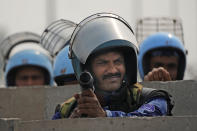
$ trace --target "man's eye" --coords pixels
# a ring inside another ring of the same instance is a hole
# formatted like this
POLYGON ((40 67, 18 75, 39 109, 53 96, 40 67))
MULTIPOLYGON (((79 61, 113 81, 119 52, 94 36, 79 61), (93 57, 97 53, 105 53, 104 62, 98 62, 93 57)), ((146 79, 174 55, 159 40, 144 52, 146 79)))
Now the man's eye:
POLYGON ((41 79, 41 76, 32 76, 32 79, 35 80, 41 79))
POLYGON ((170 69, 178 68, 177 67, 177 65, 175 64, 169 64, 166 66, 170 69))
POLYGON ((108 62, 103 61, 99 61, 98 63, 97 61, 97 65, 103 65, 107 63, 108 62))
POLYGON ((124 61, 119 59, 120 60, 117 60, 116 59, 115 64, 119 65, 124 63, 124 61))
POLYGON ((28 77, 26 76, 21 76, 19 79, 24 81, 28 79, 28 77))

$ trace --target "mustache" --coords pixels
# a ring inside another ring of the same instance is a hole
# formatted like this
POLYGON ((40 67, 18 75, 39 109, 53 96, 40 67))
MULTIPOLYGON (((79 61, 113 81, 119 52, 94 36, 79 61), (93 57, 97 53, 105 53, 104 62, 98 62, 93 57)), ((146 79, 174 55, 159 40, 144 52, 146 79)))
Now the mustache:
POLYGON ((110 73, 103 76, 103 80, 114 77, 121 77, 121 73, 117 72, 118 73, 110 73))

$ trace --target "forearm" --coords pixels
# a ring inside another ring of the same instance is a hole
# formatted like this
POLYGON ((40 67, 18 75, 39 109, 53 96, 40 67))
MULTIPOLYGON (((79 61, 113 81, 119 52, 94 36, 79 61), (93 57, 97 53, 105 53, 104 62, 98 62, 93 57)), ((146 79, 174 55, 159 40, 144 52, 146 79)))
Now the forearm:
POLYGON ((107 115, 107 117, 125 117, 140 116, 162 116, 167 114, 167 102, 163 99, 158 99, 154 100, 148 103, 141 106, 138 110, 131 112, 127 113, 120 111, 115 111, 105 110, 107 115))

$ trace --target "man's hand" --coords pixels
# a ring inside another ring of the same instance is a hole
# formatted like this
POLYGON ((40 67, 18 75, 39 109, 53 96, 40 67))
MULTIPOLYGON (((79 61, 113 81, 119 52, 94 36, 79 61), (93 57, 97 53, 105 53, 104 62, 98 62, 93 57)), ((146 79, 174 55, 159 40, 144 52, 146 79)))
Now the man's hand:
POLYGON ((83 114, 87 115, 87 117, 106 117, 106 113, 101 106, 96 96, 92 90, 90 89, 86 89, 88 90, 84 90, 81 94, 76 94, 75 97, 77 100, 77 106, 73 112, 70 117, 71 118, 81 117, 82 113, 83 114))
POLYGON ((168 71, 162 67, 158 67, 160 68, 152 68, 154 69, 150 72, 144 77, 144 81, 171 81, 172 80, 170 75, 168 71))

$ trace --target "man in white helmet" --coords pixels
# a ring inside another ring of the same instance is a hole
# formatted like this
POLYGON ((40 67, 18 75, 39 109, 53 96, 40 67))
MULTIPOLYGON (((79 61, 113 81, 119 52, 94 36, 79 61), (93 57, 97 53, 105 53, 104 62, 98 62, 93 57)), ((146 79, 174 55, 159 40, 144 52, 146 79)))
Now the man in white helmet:
POLYGON ((171 115, 171 110, 173 106, 171 103, 170 97, 167 92, 161 90, 157 90, 149 88, 143 88, 141 84, 136 84, 137 80, 137 53, 138 49, 134 34, 131 28, 127 22, 119 16, 108 13, 99 13, 91 16, 82 21, 75 30, 71 38, 70 53, 75 74, 82 87, 83 87, 82 76, 85 72, 89 72, 93 79, 92 89, 83 89, 81 93, 76 95, 67 101, 57 106, 55 114, 52 119, 84 117, 111 117, 134 116, 156 116, 171 115))

